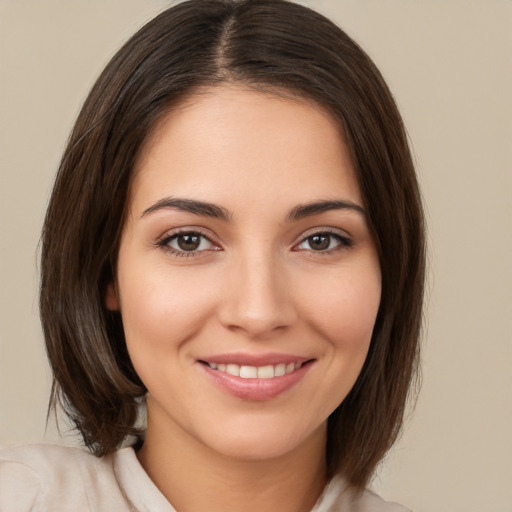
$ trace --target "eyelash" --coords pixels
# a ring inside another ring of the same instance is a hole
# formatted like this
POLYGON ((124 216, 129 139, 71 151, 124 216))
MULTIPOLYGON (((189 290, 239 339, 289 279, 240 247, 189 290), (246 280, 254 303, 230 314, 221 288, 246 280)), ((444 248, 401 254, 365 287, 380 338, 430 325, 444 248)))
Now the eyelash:
POLYGON ((174 248, 169 245, 173 240, 177 240, 181 236, 196 236, 201 239, 200 244, 206 239, 215 248, 215 243, 207 236, 199 231, 191 230, 183 230, 165 236, 155 244, 165 251, 168 252, 177 257, 196 257, 209 250, 221 250, 219 249, 208 249, 188 251, 179 250, 174 248))
MULTIPOLYGON (((157 241, 156 245, 165 251, 177 257, 197 257, 202 255, 202 253, 213 250, 216 251, 221 250, 209 237, 200 231, 188 230, 183 230, 164 236, 161 240, 157 241), (173 240, 177 240, 181 236, 196 236, 201 239, 200 244, 205 240, 209 242, 215 248, 211 249, 195 250, 187 251, 175 249, 169 245, 173 240)), ((349 237, 341 235, 340 233, 328 230, 321 230, 308 234, 301 239, 299 243, 294 246, 294 251, 309 251, 316 254, 326 255, 334 253, 352 246, 353 242, 349 237), (335 247, 325 250, 301 249, 296 248, 316 236, 326 236, 330 238, 329 246, 334 238, 338 243, 335 247)))
POLYGON ((353 245, 353 241, 347 236, 343 235, 339 232, 328 230, 322 230, 307 234, 301 239, 300 243, 294 247, 298 247, 306 242, 316 236, 320 236, 329 237, 330 239, 329 246, 333 239, 339 243, 335 247, 325 250, 301 249, 294 249, 298 251, 304 250, 308 250, 315 254, 324 255, 328 255, 348 248, 353 245))

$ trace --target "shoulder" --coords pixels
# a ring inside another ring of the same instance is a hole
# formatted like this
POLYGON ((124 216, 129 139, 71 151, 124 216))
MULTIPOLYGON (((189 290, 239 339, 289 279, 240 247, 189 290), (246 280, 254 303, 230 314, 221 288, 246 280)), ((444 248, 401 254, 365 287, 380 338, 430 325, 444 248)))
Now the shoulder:
POLYGON ((22 512, 32 510, 69 510, 70 505, 80 506, 85 510, 94 510, 91 501, 95 501, 108 492, 115 495, 116 481, 113 469, 112 457, 98 458, 82 449, 52 444, 33 444, 0 448, 0 511, 15 511, 22 512))
POLYGON ((92 471, 108 472, 112 467, 112 457, 99 458, 80 448, 53 444, 28 444, 8 447, 0 447, 0 475, 4 478, 6 470, 15 467, 29 475, 37 475, 38 480, 42 483, 49 483, 56 479, 61 482, 72 480, 78 477, 82 477, 92 471))
POLYGON ((412 511, 401 505, 393 502, 388 502, 370 490, 366 490, 361 493, 354 493, 341 478, 334 478, 326 488, 315 508, 310 512, 410 512, 412 511))
POLYGON ((358 499, 358 506, 355 510, 359 511, 376 512, 411 512, 409 509, 397 503, 386 501, 378 495, 366 489, 358 499))
POLYGON ((29 444, 9 446, 0 446, 0 463, 14 462, 38 466, 43 463, 47 468, 50 465, 58 465, 61 463, 79 461, 83 463, 90 463, 97 458, 88 452, 80 448, 55 444, 49 444, 40 443, 38 444, 29 444))

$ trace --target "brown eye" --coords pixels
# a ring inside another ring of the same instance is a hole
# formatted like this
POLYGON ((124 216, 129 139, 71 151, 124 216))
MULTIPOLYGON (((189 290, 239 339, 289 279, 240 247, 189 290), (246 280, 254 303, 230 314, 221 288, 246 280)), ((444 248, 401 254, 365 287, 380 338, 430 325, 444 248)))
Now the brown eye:
POLYGON ((179 249, 185 251, 193 251, 198 249, 200 245, 201 241, 201 235, 195 234, 188 234, 178 235, 176 239, 179 249))
POLYGON ((352 242, 349 238, 336 233, 324 232, 318 232, 303 239, 303 240, 297 247, 298 250, 305 250, 317 252, 328 252, 351 246, 352 242))
POLYGON ((216 247, 206 236, 198 232, 182 232, 168 237, 159 242, 158 245, 169 250, 177 255, 186 255, 191 256, 201 252, 213 249, 216 247))
POLYGON ((312 236, 307 239, 310 247, 312 250, 316 250, 320 251, 328 249, 331 241, 332 236, 325 234, 317 234, 312 236))

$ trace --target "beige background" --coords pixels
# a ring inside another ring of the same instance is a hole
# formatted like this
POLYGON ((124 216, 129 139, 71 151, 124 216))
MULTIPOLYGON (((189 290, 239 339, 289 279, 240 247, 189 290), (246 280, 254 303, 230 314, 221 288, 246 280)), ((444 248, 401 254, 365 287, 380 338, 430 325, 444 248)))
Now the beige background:
MULTIPOLYGON (((512 512, 512 276, 511 181, 512 1, 506 0, 312 0, 305 2, 333 18, 369 52, 385 75, 401 108, 413 143, 428 214, 431 264, 423 364, 424 384, 417 407, 404 435, 382 467, 374 486, 386 497, 403 502, 418 512, 512 512)), ((151 0, 0 0, 0 318, 0 443, 8 443, 58 439, 52 426, 45 435, 45 415, 50 381, 37 314, 37 248, 39 232, 53 176, 69 130, 88 89, 107 60, 127 37, 170 2, 151 0)))

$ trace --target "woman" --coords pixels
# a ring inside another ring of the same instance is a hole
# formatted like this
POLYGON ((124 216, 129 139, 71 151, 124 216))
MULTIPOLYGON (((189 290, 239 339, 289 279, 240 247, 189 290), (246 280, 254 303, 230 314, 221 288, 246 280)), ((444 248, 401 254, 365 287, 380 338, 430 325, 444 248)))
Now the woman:
POLYGON ((372 62, 348 36, 322 16, 306 8, 280 0, 192 0, 169 9, 142 28, 113 58, 94 86, 81 111, 62 160, 45 221, 42 248, 41 316, 54 379, 52 406, 61 403, 94 456, 78 449, 37 445, 2 450, 0 510, 222 510, 251 511, 404 510, 364 490, 377 465, 398 436, 409 387, 417 365, 424 271, 423 221, 417 183, 403 125, 388 88, 372 62), (138 419, 143 405, 147 410, 147 429, 138 419))

